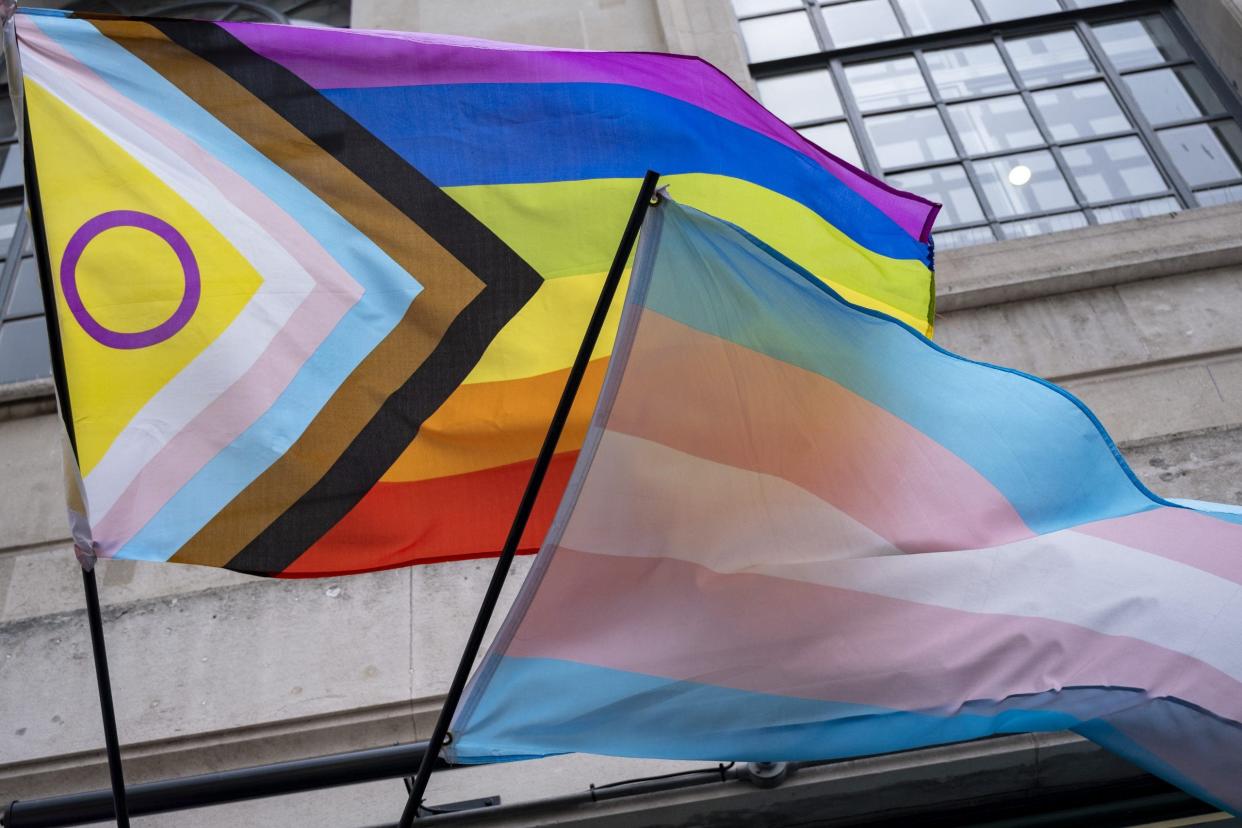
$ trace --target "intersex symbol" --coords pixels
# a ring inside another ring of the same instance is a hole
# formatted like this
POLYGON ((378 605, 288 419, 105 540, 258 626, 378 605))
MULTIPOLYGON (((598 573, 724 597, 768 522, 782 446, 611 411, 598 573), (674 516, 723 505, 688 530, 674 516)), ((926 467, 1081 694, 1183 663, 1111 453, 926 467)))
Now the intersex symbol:
POLYGON ((65 250, 60 267, 60 280, 66 303, 83 330, 102 345, 118 349, 137 349, 151 346, 169 339, 186 325, 196 310, 201 296, 201 285, 198 264, 188 243, 182 234, 166 221, 147 213, 128 210, 116 210, 99 214, 86 222, 73 234, 65 250), (167 319, 151 328, 134 332, 115 331, 100 324, 85 307, 77 286, 76 268, 87 245, 105 231, 119 227, 133 227, 151 232, 168 244, 177 257, 183 272, 184 288, 181 302, 167 319))

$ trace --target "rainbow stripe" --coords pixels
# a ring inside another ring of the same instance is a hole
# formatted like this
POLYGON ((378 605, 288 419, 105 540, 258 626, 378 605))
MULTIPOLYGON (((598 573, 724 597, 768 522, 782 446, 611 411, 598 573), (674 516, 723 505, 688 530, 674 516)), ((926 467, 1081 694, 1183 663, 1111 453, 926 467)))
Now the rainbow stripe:
POLYGON ((603 395, 552 532, 454 723, 453 761, 483 762, 577 751, 632 756, 716 760, 812 760, 878 753, 1017 731, 1074 729, 1222 808, 1242 806, 1242 528, 1224 506, 1185 508, 1155 496, 1137 481, 1095 418, 1071 395, 1036 378, 951 355, 893 318, 849 304, 799 267, 735 227, 667 199, 649 214, 603 395))
MULTIPOLYGON (((929 232, 936 206, 891 188, 810 145, 707 63, 678 56, 550 50, 434 36, 248 24, 129 19, 35 11, 18 14, 16 27, 66 362, 90 535, 79 538, 100 556, 216 565, 259 574, 315 576, 498 553, 643 173, 657 168, 687 201, 730 219, 780 248, 845 295, 930 331, 933 297, 929 232), (181 268, 168 249, 191 250, 202 288, 182 310, 181 268), (138 224, 80 235, 117 215, 139 216, 138 224)), ((523 549, 537 549, 576 458, 612 346, 615 313, 593 363, 523 549)))

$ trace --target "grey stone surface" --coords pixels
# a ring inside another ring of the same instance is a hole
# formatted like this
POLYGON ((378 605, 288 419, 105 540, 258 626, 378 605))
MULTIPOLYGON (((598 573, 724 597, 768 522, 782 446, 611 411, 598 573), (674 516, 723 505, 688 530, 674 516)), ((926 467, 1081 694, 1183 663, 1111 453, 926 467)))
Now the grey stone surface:
POLYGON ((944 251, 937 254, 937 309, 945 312, 1202 270, 1242 265, 1242 204, 1232 204, 1009 241, 944 251))
POLYGON ((62 442, 63 428, 55 415, 46 415, 0 420, 0 556, 6 550, 37 546, 65 539, 68 535, 63 493, 62 442))
POLYGON ((663 51, 667 48, 655 0, 489 0, 353 0, 350 23, 356 28, 378 28, 451 34, 548 46, 608 50, 650 50, 663 51))

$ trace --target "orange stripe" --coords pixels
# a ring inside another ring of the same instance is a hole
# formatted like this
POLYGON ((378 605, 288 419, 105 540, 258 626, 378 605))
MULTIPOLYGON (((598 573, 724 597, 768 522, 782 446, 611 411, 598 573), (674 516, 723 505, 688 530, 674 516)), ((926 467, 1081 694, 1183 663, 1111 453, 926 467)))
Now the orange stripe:
MULTIPOLYGON (((538 453, 569 372, 568 368, 537 376, 505 381, 461 385, 422 426, 416 438, 381 479, 381 483, 410 482, 463 474, 533 459, 538 453)), ((608 360, 604 356, 589 363, 559 445, 562 451, 576 450, 581 447, 603 380, 608 360)))
MULTIPOLYGON (((445 561, 498 556, 535 461, 527 461, 455 476, 413 482, 377 484, 346 517, 282 573, 281 577, 318 577, 445 561)), ((519 547, 519 553, 535 553, 548 531, 579 453, 575 450, 555 455, 519 547)))

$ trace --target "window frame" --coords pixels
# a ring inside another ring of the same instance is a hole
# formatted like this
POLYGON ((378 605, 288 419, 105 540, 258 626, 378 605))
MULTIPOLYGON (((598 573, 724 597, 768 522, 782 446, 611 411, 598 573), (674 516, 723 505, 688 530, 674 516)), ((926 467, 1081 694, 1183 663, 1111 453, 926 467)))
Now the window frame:
MULTIPOLYGON (((980 204, 984 219, 937 226, 937 234, 988 228, 995 239, 1005 239, 1004 224, 1075 213, 1083 214, 1088 227, 1101 223, 1094 211, 1164 198, 1175 199, 1181 210, 1200 206, 1196 192, 1242 185, 1242 176, 1192 187, 1181 174, 1158 134, 1164 130, 1229 121, 1242 126, 1242 103, 1170 0, 1125 0, 1078 8, 1069 0, 1059 0, 1061 11, 992 22, 981 0, 970 0, 982 23, 951 30, 913 35, 899 1, 889 0, 904 35, 894 40, 835 48, 818 8, 857 0, 803 0, 798 4, 808 16, 820 48, 819 52, 748 64, 755 82, 817 68, 829 68, 844 113, 839 116, 790 123, 796 130, 833 123, 846 123, 866 171, 880 178, 960 164, 980 204), (932 100, 866 111, 866 117, 934 108, 943 121, 958 157, 951 159, 882 168, 864 125, 864 116, 844 73, 848 65, 904 57, 913 57, 932 100), (997 157, 1041 150, 1050 152, 1075 201, 1072 206, 1027 213, 1001 219, 993 213, 973 164, 997 157), (1135 136, 1165 181, 1164 191, 1090 202, 1070 171, 1062 150, 1074 146, 1135 136), (1044 143, 1022 148, 967 154, 949 112, 950 105, 1020 95, 1044 143), (1187 66, 1196 67, 1221 103, 1223 111, 1156 125, 1145 116, 1124 78, 1129 75, 1187 66), (1043 115, 1033 102, 1034 93, 1091 83, 1104 83, 1130 124, 1128 129, 1069 139, 1055 139, 1043 115), (980 44, 993 43, 1016 88, 946 100, 933 81, 925 56, 928 51, 980 44), (1003 44, 1003 40, 1067 30, 1074 32, 1096 68, 1093 74, 1044 84, 1027 84, 1021 77, 1003 44), (1112 65, 1092 26, 1135 19, 1153 15, 1161 17, 1185 52, 1185 56, 1125 70, 1112 65)), ((785 10, 738 17, 740 21, 789 12, 785 10)))

